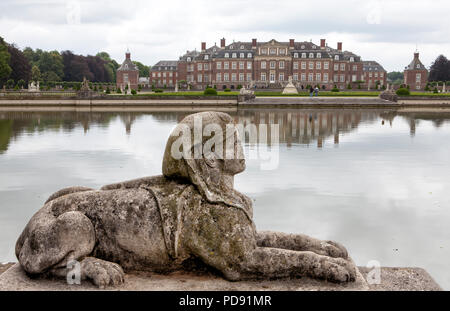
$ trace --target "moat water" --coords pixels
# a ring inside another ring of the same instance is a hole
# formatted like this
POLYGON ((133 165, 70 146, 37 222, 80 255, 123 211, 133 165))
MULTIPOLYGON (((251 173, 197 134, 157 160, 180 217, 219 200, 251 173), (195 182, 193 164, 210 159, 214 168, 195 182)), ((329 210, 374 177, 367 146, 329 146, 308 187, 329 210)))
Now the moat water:
MULTIPOLYGON (((254 218, 258 230, 268 230, 307 234, 319 238, 339 241, 346 246, 357 265, 364 266, 374 259, 383 266, 424 267, 444 289, 450 289, 450 110, 406 110, 402 111, 376 110, 247 109, 228 112, 241 124, 260 123, 280 124, 280 143, 277 147, 271 142, 270 153, 274 160, 271 170, 261 169, 262 159, 247 160, 247 170, 235 178, 235 187, 254 199, 254 218)), ((32 111, 25 109, 21 111, 0 110, 0 262, 17 261, 14 254, 15 241, 32 215, 40 208, 49 195, 64 187, 77 185, 97 188, 109 183, 140 177, 160 174, 163 153, 167 137, 178 121, 195 110, 114 112, 110 111, 32 111)), ((262 144, 248 148, 266 147, 262 144)))

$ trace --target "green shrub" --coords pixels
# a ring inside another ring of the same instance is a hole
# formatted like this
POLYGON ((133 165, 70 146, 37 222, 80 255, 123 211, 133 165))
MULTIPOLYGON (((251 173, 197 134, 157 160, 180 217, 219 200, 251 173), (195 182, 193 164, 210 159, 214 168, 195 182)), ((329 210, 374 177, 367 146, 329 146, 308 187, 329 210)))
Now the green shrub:
POLYGON ((232 91, 228 88, 224 89, 224 92, 230 92, 232 91))
POLYGON ((340 91, 335 85, 335 87, 331 89, 331 92, 339 92, 340 91))
POLYGON ((108 86, 105 93, 108 94, 112 93, 111 92, 109 86, 108 86))
POLYGON ((157 93, 163 93, 163 90, 161 89, 155 89, 154 92, 157 93))
POLYGON ((433 93, 438 93, 438 90, 436 86, 433 91, 433 93))
POLYGON ((122 93, 120 88, 117 88, 117 89, 116 93, 119 94, 121 94, 122 93))
POLYGON ((237 87, 237 91, 238 90, 242 89, 242 85, 239 84, 237 87))
POLYGON ((131 92, 132 95, 136 95, 137 94, 136 90, 132 89, 131 92))
POLYGON ((205 89, 203 94, 206 95, 217 95, 217 90, 213 88, 207 88, 205 89))
POLYGON ((410 95, 410 93, 409 89, 405 88, 401 88, 397 90, 396 93, 399 96, 406 96, 410 95))
POLYGON ((351 90, 352 89, 352 85, 350 83, 347 85, 347 89, 351 90))

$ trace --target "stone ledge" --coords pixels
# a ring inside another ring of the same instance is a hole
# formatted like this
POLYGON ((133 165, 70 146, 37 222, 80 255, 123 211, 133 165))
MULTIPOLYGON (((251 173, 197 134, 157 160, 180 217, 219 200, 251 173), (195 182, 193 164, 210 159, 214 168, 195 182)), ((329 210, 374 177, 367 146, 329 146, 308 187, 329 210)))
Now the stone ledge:
MULTIPOLYGON (((417 268, 382 268, 382 283, 378 285, 368 285, 364 278, 369 269, 361 268, 356 282, 342 285, 315 280, 308 278, 270 280, 254 281, 229 282, 216 275, 180 272, 164 275, 152 273, 128 273, 125 278, 125 285, 108 289, 120 291, 226 291, 369 291, 383 291, 387 290, 398 291, 433 291, 442 290, 428 274, 425 270, 417 268)), ((68 290, 83 291, 99 290, 87 280, 80 285, 67 285, 63 279, 32 279, 27 276, 19 264, 15 264, 0 276, 0 291, 64 291, 68 290)))

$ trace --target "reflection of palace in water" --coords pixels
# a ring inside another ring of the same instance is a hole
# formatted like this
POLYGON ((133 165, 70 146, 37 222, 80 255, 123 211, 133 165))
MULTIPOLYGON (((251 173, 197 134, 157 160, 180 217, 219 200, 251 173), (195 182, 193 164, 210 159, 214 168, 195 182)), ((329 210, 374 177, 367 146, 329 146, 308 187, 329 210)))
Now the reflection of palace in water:
MULTIPOLYGON (((335 144, 339 144, 340 136, 354 130, 364 122, 375 122, 380 119, 385 120, 392 124, 393 120, 397 117, 403 118, 409 122, 411 135, 415 134, 416 128, 421 120, 429 120, 437 127, 441 126, 446 120, 450 120, 450 112, 436 111, 425 112, 411 111, 394 111, 363 109, 358 110, 336 109, 242 109, 228 113, 234 117, 236 123, 241 124, 245 127, 250 124, 254 124, 258 130, 260 124, 279 124, 279 142, 288 146, 295 144, 316 144, 318 148, 323 147, 325 140, 332 138, 335 144)), ((129 112, 116 112, 88 111, 84 112, 64 111, 55 112, 37 111, 10 111, 0 112, 0 153, 6 151, 11 140, 23 133, 29 133, 61 130, 70 132, 82 128, 86 134, 92 126, 108 128, 110 123, 119 119, 123 125, 126 133, 131 134, 133 124, 140 118, 147 116, 160 123, 175 124, 180 121, 187 115, 194 111, 185 111, 129 112)), ((270 126, 267 126, 267 138, 270 145, 270 126)))
MULTIPOLYGON (((379 115, 379 111, 342 110, 313 110, 303 109, 301 110, 273 110, 269 111, 259 110, 249 110, 239 111, 236 117, 237 123, 247 126, 249 124, 255 124, 258 129, 258 124, 278 124, 279 130, 279 139, 280 143, 285 143, 289 147, 293 144, 308 144, 317 143, 317 147, 321 148, 326 138, 333 137, 335 144, 339 144, 339 138, 341 134, 349 132, 358 127, 361 121, 373 121, 377 119, 379 115)), ((270 132, 266 135, 270 139, 270 132)), ((270 126, 267 130, 270 131, 270 126)))

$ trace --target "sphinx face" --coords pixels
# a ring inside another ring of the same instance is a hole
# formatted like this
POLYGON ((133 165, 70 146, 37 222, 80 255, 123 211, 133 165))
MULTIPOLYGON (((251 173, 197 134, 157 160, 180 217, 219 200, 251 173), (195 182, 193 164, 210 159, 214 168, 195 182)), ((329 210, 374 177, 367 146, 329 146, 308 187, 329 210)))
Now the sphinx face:
POLYGON ((246 167, 245 163, 245 159, 243 147, 240 138, 240 136, 236 128, 235 129, 233 135, 233 144, 226 144, 228 149, 232 147, 232 150, 225 150, 227 151, 225 155, 224 162, 224 173, 231 175, 235 175, 240 173, 244 171, 246 167), (230 155, 234 155, 231 158, 230 155))

